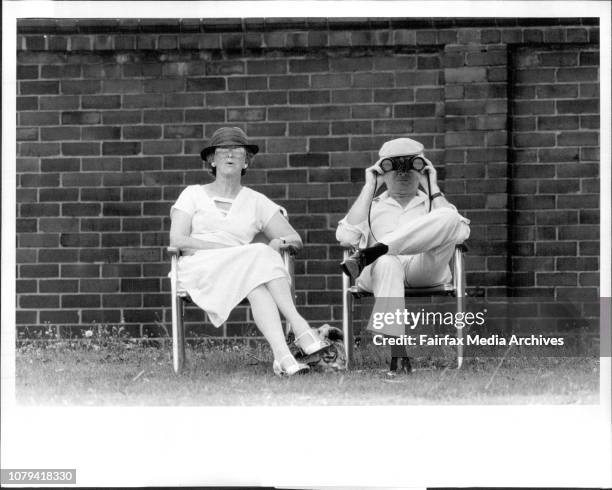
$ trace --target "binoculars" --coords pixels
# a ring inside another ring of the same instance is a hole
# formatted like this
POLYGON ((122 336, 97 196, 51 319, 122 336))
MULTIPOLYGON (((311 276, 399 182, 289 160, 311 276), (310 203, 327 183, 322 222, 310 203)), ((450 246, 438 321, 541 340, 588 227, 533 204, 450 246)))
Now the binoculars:
POLYGON ((404 174, 410 170, 414 170, 418 172, 422 172, 426 165, 426 161, 422 157, 415 155, 410 155, 408 156, 401 156, 385 158, 380 163, 380 167, 385 173, 394 170, 404 174))

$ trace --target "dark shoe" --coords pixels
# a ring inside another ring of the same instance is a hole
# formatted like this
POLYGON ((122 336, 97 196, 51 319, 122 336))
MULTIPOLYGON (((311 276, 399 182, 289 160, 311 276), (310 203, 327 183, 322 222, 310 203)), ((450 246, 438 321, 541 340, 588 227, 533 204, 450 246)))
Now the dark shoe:
POLYGON ((386 374, 386 378, 390 379, 394 378, 399 375, 408 375, 412 372, 412 368, 411 363, 409 357, 391 357, 390 370, 386 374))
POLYGON ((341 262, 341 267, 344 273, 350 277, 351 277, 354 282, 359 276, 363 270, 366 265, 365 262, 365 256, 359 249, 350 256, 341 262))

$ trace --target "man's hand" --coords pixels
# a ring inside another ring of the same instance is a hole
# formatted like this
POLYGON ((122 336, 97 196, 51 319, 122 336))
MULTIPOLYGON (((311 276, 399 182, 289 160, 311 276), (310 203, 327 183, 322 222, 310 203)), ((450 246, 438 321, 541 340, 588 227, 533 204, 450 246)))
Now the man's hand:
POLYGON ((423 170, 419 175, 420 185, 425 189, 429 191, 429 189, 432 195, 440 191, 437 180, 437 171, 430 160, 421 155, 421 157, 425 160, 426 164, 423 170), (428 177, 429 175, 429 188, 427 183, 428 177))
POLYGON ((375 190, 377 186, 377 176, 384 173, 380 166, 381 158, 375 164, 370 167, 366 168, 365 173, 365 186, 375 190))

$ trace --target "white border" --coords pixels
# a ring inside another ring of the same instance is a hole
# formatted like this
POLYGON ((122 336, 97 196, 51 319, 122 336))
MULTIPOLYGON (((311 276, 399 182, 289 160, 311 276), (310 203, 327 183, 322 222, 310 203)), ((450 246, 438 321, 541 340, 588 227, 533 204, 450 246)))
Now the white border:
POLYGON ((14 405, 15 197, 15 111, 16 17, 155 17, 166 18, 213 17, 467 17, 529 16, 534 17, 601 17, 601 221, 601 295, 610 297, 610 181, 610 5, 606 2, 176 2, 25 2, 3 2, 2 278, 2 430, 1 447, 3 468, 77 468, 78 485, 115 486, 226 484, 241 485, 456 486, 555 486, 612 487, 610 428, 610 358, 602 360, 602 403, 598 406, 510 406, 281 408, 275 407, 246 408, 98 408, 18 407, 14 405))

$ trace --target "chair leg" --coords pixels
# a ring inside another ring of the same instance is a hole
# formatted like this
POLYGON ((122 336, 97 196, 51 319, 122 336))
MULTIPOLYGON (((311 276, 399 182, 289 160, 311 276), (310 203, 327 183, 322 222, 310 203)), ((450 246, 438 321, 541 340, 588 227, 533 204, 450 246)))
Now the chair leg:
POLYGON ((185 350, 184 327, 183 317, 184 309, 184 303, 183 299, 174 294, 172 312, 173 318, 172 324, 173 346, 173 367, 176 374, 180 374, 184 368, 185 360, 185 350))
MULTIPOLYGON (((457 369, 460 369, 463 363, 464 351, 462 343, 457 346, 457 369)), ((464 297, 457 294, 457 313, 463 313, 465 310, 464 297)), ((457 339, 460 340, 464 337, 463 332, 464 328, 457 328, 457 339)))
MULTIPOLYGON (((465 312, 465 301, 466 289, 465 272, 463 251, 460 247, 456 247, 454 255, 454 269, 453 274, 456 298, 457 302, 457 312, 460 313, 465 312)), ((457 369, 461 368, 463 361, 464 352, 463 349, 463 345, 459 344, 457 347, 457 369)), ((457 338, 462 340, 463 336, 463 328, 457 330, 457 338)))
POLYGON ((348 290, 344 292, 343 299, 343 330, 344 346, 346 354, 347 369, 352 369, 354 364, 354 343, 353 320, 353 298, 350 292, 348 290))

